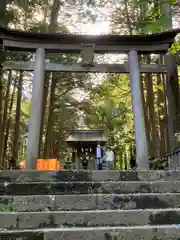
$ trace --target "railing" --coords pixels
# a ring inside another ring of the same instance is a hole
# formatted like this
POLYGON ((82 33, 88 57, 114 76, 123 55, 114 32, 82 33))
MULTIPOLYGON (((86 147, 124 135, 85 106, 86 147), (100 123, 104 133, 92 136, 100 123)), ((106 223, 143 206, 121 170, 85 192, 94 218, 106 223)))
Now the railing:
POLYGON ((150 170, 167 170, 169 168, 168 165, 168 160, 167 156, 163 156, 165 157, 157 158, 150 158, 149 161, 150 166, 150 170))
POLYGON ((168 163, 169 170, 170 169, 180 169, 180 148, 177 149, 171 153, 167 155, 168 163))
POLYGON ((180 147, 177 147, 173 152, 169 153, 167 153, 164 157, 158 158, 151 158, 149 159, 150 167, 151 170, 176 170, 180 169, 180 147))

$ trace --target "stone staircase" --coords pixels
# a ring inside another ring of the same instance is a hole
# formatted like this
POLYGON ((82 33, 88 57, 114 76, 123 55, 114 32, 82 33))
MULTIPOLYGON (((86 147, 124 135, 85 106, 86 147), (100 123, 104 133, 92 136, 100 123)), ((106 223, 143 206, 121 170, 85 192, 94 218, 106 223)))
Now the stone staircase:
POLYGON ((17 239, 26 240, 84 240, 180 240, 180 171, 156 171, 152 172, 146 171, 94 171, 90 172, 80 171, 81 172, 69 171, 52 172, 44 171, 0 171, 0 240, 13 240, 17 239))

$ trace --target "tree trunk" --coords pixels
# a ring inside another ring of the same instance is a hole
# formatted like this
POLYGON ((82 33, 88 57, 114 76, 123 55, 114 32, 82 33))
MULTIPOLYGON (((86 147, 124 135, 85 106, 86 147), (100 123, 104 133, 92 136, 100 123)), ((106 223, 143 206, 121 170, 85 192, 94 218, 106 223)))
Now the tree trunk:
POLYGON ((120 170, 124 169, 123 168, 123 154, 121 150, 119 153, 119 160, 120 170))
POLYGON ((57 80, 57 76, 58 75, 54 74, 52 76, 51 88, 50 97, 49 109, 49 113, 47 127, 45 142, 44 153, 44 158, 49 158, 51 154, 50 155, 51 151, 51 141, 52 131, 54 116, 54 109, 55 95, 55 91, 57 80))
MULTIPOLYGON (((3 64, 5 60, 5 53, 3 49, 2 44, 0 44, 0 128, 1 130, 3 126, 4 108, 4 90, 3 73, 3 64)), ((3 26, 8 26, 8 24, 10 19, 11 18, 7 17, 7 5, 12 3, 12 0, 6 1, 8 0, 1 0, 0 13, 0 25, 3 26)), ((3 142, 2 142, 4 138, 3 133, 4 132, 0 131, 0 147, 2 148, 3 142)), ((2 150, 1 148, 0 161, 0 165, 2 162, 2 156, 3 148, 2 150)))
POLYGON ((166 87, 167 97, 168 105, 167 103, 168 115, 168 136, 169 144, 168 142, 169 150, 169 151, 173 151, 176 146, 176 143, 174 138, 174 134, 178 132, 179 132, 179 118, 180 106, 179 89, 178 76, 176 64, 176 57, 171 55, 167 55, 165 58, 165 62, 168 67, 168 71, 166 81, 166 87))
POLYGON ((149 117, 148 104, 147 93, 144 92, 145 87, 143 86, 145 86, 144 82, 146 81, 145 76, 142 76, 141 85, 141 89, 142 99, 144 112, 145 126, 147 138, 148 143, 148 147, 149 155, 151 156, 152 151, 151 146, 151 139, 150 135, 151 131, 149 121, 149 117), (145 95, 146 93, 146 96, 145 95), (145 99, 146 98, 146 101, 145 99))
MULTIPOLYGON (((5 59, 4 50, 3 52, 2 45, 0 45, 0 128, 2 127, 3 119, 3 112, 4 114, 3 110, 4 98, 4 88, 3 84, 4 86, 3 79, 3 69, 2 65, 5 59)), ((6 27, 8 23, 5 21, 7 21, 6 12, 7 1, 6 0, 2 0, 1 2, 0 13, 0 25, 5 25, 6 27)), ((0 143, 2 138, 2 133, 0 130, 0 143)), ((1 143, 0 145, 2 145, 1 143)))
POLYGON ((133 29, 131 25, 131 20, 129 15, 128 6, 128 1, 126 0, 124 1, 125 7, 125 13, 127 20, 127 24, 130 36, 131 35, 133 35, 133 29))
POLYGON ((13 154, 14 166, 17 166, 18 160, 18 153, 20 144, 19 140, 20 136, 20 121, 21 109, 21 105, 22 89, 23 77, 23 73, 24 72, 20 71, 18 87, 17 98, 16 112, 15 121, 14 137, 13 146, 13 154))
MULTIPOLYGON (((160 74, 160 77, 159 82, 160 80, 163 87, 163 90, 160 97, 161 99, 162 97, 161 102, 164 103, 164 107, 162 111, 163 111, 162 114, 164 115, 163 119, 164 120, 159 123, 162 125, 164 125, 159 127, 163 130, 164 134, 164 146, 165 150, 164 154, 166 154, 168 151, 168 142, 169 144, 168 135, 169 137, 168 130, 168 117, 167 112, 168 114, 167 101, 167 90, 166 85, 167 75, 165 74, 160 74), (162 129, 163 127, 164 129, 164 130, 162 129)), ((163 56, 161 55, 160 54, 159 63, 161 64, 165 63, 164 62, 163 56)))
MULTIPOLYGON (((150 157, 158 157, 158 135, 156 121, 155 106, 154 99, 154 95, 152 79, 152 74, 147 74, 147 80, 146 84, 147 88, 147 95, 148 101, 149 115, 151 127, 152 137, 152 147, 154 155, 150 157)), ((150 56, 147 56, 147 63, 150 63, 151 61, 150 56)))
MULTIPOLYGON (((39 155, 41 155, 41 150, 43 146, 42 141, 44 130, 45 118, 46 110, 48 95, 49 84, 50 78, 50 74, 48 73, 46 73, 45 76, 44 86, 43 101, 42 113, 41 120, 40 138, 39 149, 39 155)), ((59 0, 54 0, 51 11, 50 19, 50 23, 47 31, 51 33, 56 32, 57 25, 58 15, 61 5, 61 1, 59 0)), ((45 146, 44 149, 46 148, 45 146)), ((46 10, 47 12, 47 9, 46 10)), ((45 153, 44 154, 45 156, 45 153)))
POLYGON ((57 25, 58 15, 61 5, 62 4, 60 0, 54 0, 52 7, 50 18, 50 23, 48 29, 49 32, 51 33, 56 32, 57 25))
MULTIPOLYGON (((175 133, 180 131, 179 126, 180 116, 180 103, 179 88, 178 75, 176 63, 176 56, 170 55, 165 57, 165 62, 168 67, 168 71, 166 81, 166 89, 167 103, 168 101, 167 107, 167 111, 168 131, 168 149, 169 151, 173 151, 176 146, 176 142, 174 138, 175 133)), ((165 16, 166 20, 166 24, 165 29, 167 30, 171 30, 173 26, 172 17, 172 6, 170 2, 166 1, 164 1, 161 7, 162 14, 165 16)))
MULTIPOLYGON (((3 119, 3 115, 4 111, 3 112, 4 105, 3 107, 4 103, 4 87, 2 70, 3 71, 0 65, 0 128, 2 128, 3 119)), ((0 146, 2 146, 2 141, 1 143, 2 139, 2 131, 0 131, 0 146)), ((1 66, 1 62, 0 64, 1 66)))
POLYGON ((126 151, 124 154, 124 169, 127 170, 128 169, 128 165, 127 161, 128 161, 126 154, 126 151))
POLYGON ((15 77, 13 91, 12 90, 12 95, 10 104, 9 108, 8 119, 7 123, 5 136, 4 143, 4 147, 3 152, 4 150, 3 157, 3 165, 5 165, 5 161, 7 153, 7 149, 9 134, 10 129, 12 120, 12 111, 14 102, 15 92, 16 87, 17 77, 15 77))
MULTIPOLYGON (((166 116, 164 102, 164 91, 158 88, 157 91, 157 96, 158 114, 159 121, 160 137, 160 157, 163 157, 165 155, 166 151, 166 126, 165 121, 166 116)), ((163 86, 163 78, 162 74, 158 74, 157 77, 157 85, 159 86, 163 86)))
POLYGON ((167 108, 167 97, 166 82, 166 78, 165 74, 162 74, 162 79, 164 90, 164 96, 163 94, 164 100, 164 117, 165 133, 165 139, 166 153, 168 150, 168 123, 167 108))
POLYGON ((3 150, 4 148, 5 134, 7 124, 8 110, 9 96, 10 88, 12 80, 12 71, 9 71, 8 75, 8 79, 7 86, 6 95, 4 109, 4 113, 2 126, 1 131, 2 135, 0 145, 0 166, 3 166, 3 150))
POLYGON ((43 146, 43 139, 44 131, 45 121, 46 123, 45 119, 47 106, 48 97, 49 89, 49 81, 50 75, 49 73, 45 73, 44 89, 43 94, 43 104, 42 108, 41 123, 40 131, 39 148, 39 156, 40 158, 43 154, 42 152, 43 146))

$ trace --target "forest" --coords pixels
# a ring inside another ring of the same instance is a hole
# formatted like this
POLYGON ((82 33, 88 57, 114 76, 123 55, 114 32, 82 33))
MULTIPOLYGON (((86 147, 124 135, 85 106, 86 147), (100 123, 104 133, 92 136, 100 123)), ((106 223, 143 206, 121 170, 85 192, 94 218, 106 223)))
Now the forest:
MULTIPOLYGON (((127 169, 130 157, 134 148, 134 133, 129 74, 103 74, 81 73, 49 73, 45 74, 41 127, 39 147, 39 158, 54 158, 63 159, 68 157, 67 147, 65 141, 68 134, 72 129, 105 129, 109 137, 109 145, 113 148, 116 158, 116 168, 127 169)), ((92 28, 97 28, 98 35, 99 22, 106 22, 109 28, 104 30, 106 34, 132 35, 141 34, 148 34, 166 31, 179 26, 180 20, 180 1, 170 0, 1 0, 0 17, 0 26, 27 31, 57 33, 82 34, 81 25, 91 24, 92 28)), ((18 162, 26 158, 28 131, 28 124, 30 112, 33 76, 31 72, 3 71, 3 64, 5 60, 31 60, 33 55, 25 53, 13 54, 5 53, 1 46, 0 63, 0 164, 1 169, 5 167, 7 160, 13 158, 18 162)), ((173 151, 177 144, 169 140, 170 122, 174 122, 173 134, 179 132, 180 120, 180 93, 178 76, 173 86, 176 103, 176 110, 168 115, 168 91, 165 74, 147 74, 141 74, 141 83, 146 132, 148 141, 149 156, 153 158, 162 158, 168 153, 173 151)), ((107 55, 95 55, 95 62, 110 63, 123 61, 128 57, 121 55, 107 55)), ((53 62, 72 63, 78 61, 78 56, 70 54, 48 56, 53 62)), ((180 48, 180 38, 177 37, 176 41, 168 51, 176 56, 177 62, 180 66, 179 52, 180 48)), ((159 55, 148 55, 140 60, 145 63, 154 62, 163 62, 159 55)))

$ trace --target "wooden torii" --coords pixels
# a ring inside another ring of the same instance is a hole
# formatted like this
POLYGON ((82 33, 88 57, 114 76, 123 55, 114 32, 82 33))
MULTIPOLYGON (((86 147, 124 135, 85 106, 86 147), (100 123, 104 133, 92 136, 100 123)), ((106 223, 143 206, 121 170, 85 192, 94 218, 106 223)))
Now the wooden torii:
POLYGON ((40 129, 42 106, 44 82, 44 71, 55 72, 72 72, 125 73, 130 73, 130 78, 132 105, 134 120, 136 151, 138 168, 142 170, 149 170, 148 155, 148 146, 146 133, 142 99, 141 96, 140 73, 167 73, 169 80, 177 72, 175 63, 171 55, 166 54, 173 43, 176 35, 180 30, 173 30, 161 33, 149 35, 135 35, 131 36, 111 35, 90 36, 84 35, 53 34, 47 33, 38 33, 18 31, 4 28, 0 28, 0 38, 3 48, 8 51, 18 51, 31 52, 36 54, 36 58, 34 62, 5 62, 3 66, 4 70, 12 70, 33 71, 34 75, 32 95, 32 101, 29 124, 28 140, 26 169, 35 169, 38 156, 38 149, 40 133, 40 129), (67 65, 48 62, 44 61, 46 53, 81 53, 82 61, 80 64, 67 65), (110 53, 124 53, 128 55, 128 64, 94 64, 93 60, 95 53, 103 54, 110 53), (161 54, 165 56, 166 64, 139 64, 139 54, 147 55, 152 53, 161 54))

